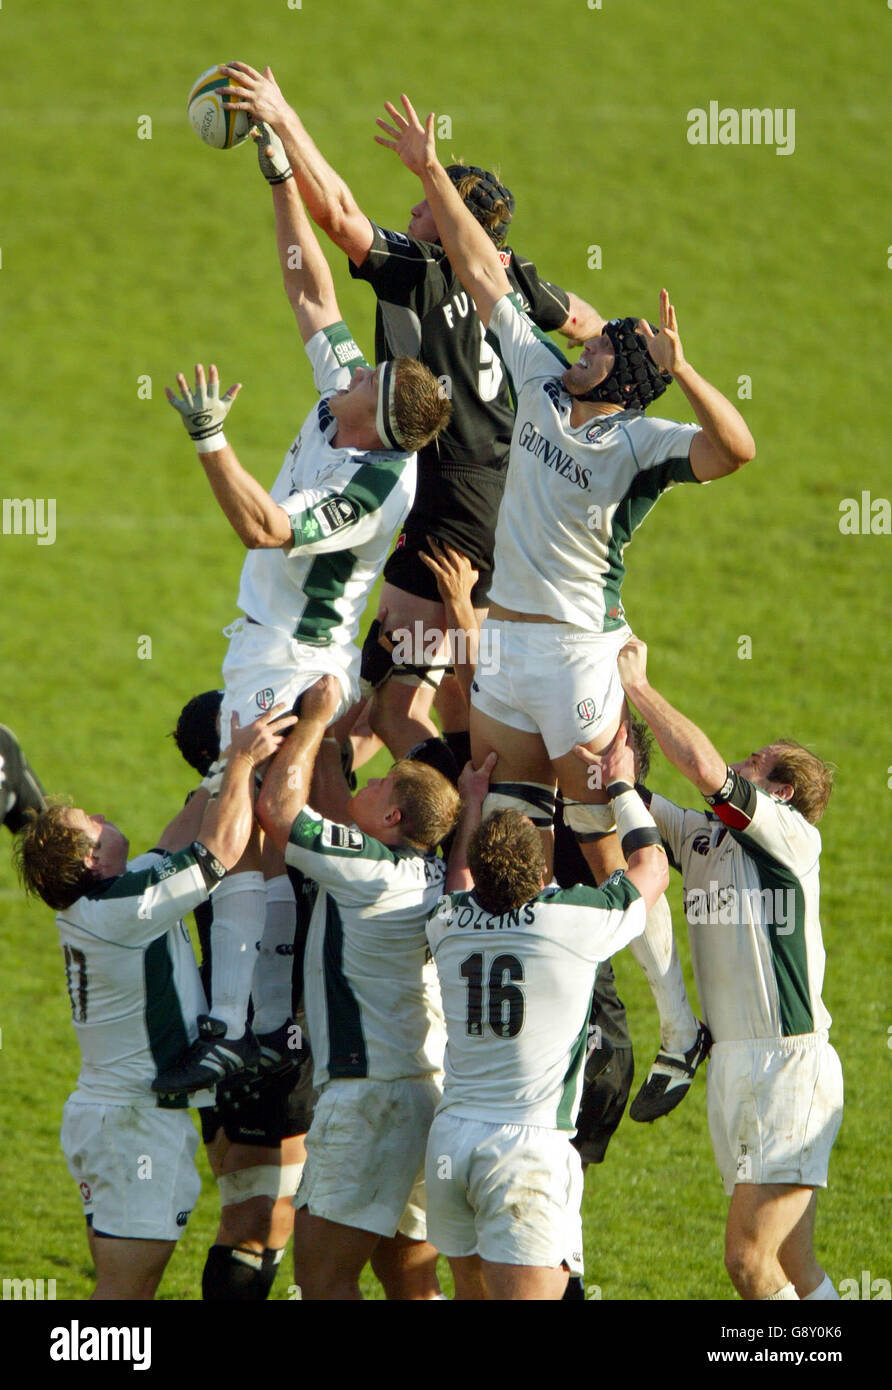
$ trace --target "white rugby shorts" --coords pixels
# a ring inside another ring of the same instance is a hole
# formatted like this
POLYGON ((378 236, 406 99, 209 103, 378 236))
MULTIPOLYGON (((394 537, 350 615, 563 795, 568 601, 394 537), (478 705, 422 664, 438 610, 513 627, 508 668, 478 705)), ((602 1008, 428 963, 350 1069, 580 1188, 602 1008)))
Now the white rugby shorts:
POLYGON ((361 1079, 329 1081, 322 1090, 306 1140, 307 1158, 294 1206, 307 1207, 312 1215, 391 1238, 398 1232, 416 1241, 426 1239, 424 1161, 428 1132, 442 1093, 441 1075, 386 1081, 361 1079))
POLYGON ((359 650, 355 645, 318 647, 299 642, 280 630, 244 620, 238 620, 224 631, 232 636, 222 669, 225 691, 221 709, 221 748, 228 746, 231 714, 236 712, 243 728, 277 703, 285 704, 283 714, 290 711, 298 697, 322 676, 328 674, 336 676, 341 686, 342 700, 333 718, 338 719, 359 697, 359 650))
POLYGON ((527 1125, 490 1123, 457 1116, 446 1110, 437 1116, 430 1131, 425 1168, 429 1239, 442 1254, 456 1258, 476 1254, 489 1262, 553 1268, 566 1264, 571 1274, 583 1274, 581 1207, 584 1180, 580 1159, 568 1132, 527 1125))
POLYGON ((80 1188, 84 1211, 97 1235, 170 1241, 179 1240, 202 1188, 195 1160, 199 1137, 188 1110, 168 1110, 153 1107, 84 1103, 71 1096, 64 1107, 61 1140, 69 1171, 80 1188))
POLYGON ((609 633, 589 633, 571 624, 510 622, 486 619, 481 630, 481 653, 472 687, 471 704, 485 714, 515 729, 541 733, 549 758, 556 759, 571 751, 577 743, 585 744, 618 719, 625 697, 617 670, 616 655, 632 635, 628 625, 609 633))
POLYGON ((823 1031, 784 1038, 713 1043, 707 1077, 707 1104, 710 1135, 727 1196, 732 1194, 738 1182, 826 1187, 830 1153, 842 1121, 843 1081, 839 1057, 823 1031))

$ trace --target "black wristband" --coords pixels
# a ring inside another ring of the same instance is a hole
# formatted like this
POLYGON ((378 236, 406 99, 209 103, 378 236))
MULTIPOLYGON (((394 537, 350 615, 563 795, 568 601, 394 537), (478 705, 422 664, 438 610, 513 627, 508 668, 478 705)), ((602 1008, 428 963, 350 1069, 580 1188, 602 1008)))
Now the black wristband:
POLYGON ((215 888, 226 875, 227 871, 220 861, 200 842, 194 841, 191 847, 209 890, 215 888))
POLYGON ((635 786, 622 780, 617 780, 612 782, 607 786, 606 791, 608 798, 612 800, 626 792, 633 791, 635 786))

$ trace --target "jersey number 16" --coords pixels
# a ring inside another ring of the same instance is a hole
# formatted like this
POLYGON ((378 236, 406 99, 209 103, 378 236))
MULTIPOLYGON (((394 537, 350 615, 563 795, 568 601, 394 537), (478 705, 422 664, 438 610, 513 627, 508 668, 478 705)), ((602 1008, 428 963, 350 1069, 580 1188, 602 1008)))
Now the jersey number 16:
POLYGON ((467 983, 467 1008, 466 1031, 469 1036, 482 1036, 484 1011, 493 1033, 502 1038, 514 1037, 521 1031, 524 1022, 525 1002, 523 992, 513 981, 524 981, 523 964, 512 954, 500 954, 493 960, 488 977, 488 1001, 484 1001, 484 957, 482 952, 475 952, 464 960, 460 967, 460 973, 467 983))

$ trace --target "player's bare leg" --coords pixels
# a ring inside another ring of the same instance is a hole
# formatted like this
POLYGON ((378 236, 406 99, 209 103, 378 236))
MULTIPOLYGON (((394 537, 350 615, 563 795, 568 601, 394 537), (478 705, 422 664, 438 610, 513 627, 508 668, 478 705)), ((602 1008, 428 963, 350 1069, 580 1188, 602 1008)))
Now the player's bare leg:
POLYGON ((90 1300, 105 1301, 135 1300, 146 1301, 152 1300, 176 1245, 175 1241, 109 1238, 100 1236, 88 1227, 88 1242, 96 1269, 97 1283, 90 1300))
POLYGON ((467 731, 469 722, 469 712, 461 686, 454 674, 446 674, 436 692, 433 703, 443 734, 467 731))
POLYGON ((563 1266, 553 1268, 513 1265, 482 1260, 482 1275, 490 1299, 503 1301, 536 1300, 562 1300, 568 1281, 568 1270, 563 1266))
POLYGON ((294 1224, 294 1263, 295 1281, 301 1288, 304 1301, 360 1301, 359 1276, 381 1238, 379 1234, 353 1228, 312 1215, 306 1207, 296 1210, 294 1224))
MULTIPOLYGON (((430 716, 435 692, 434 686, 414 676, 393 674, 375 691, 369 715, 370 727, 386 745, 394 758, 400 758, 418 743, 437 734, 437 728, 430 716)), ((445 643, 445 609, 443 604, 407 592, 385 581, 381 593, 378 612, 383 634, 398 634, 395 640, 411 650, 417 664, 444 663, 448 659, 445 643)))
POLYGON ((483 1276, 482 1262, 477 1254, 466 1257, 449 1257, 450 1268, 453 1276, 455 1301, 486 1301, 490 1298, 483 1276))
MULTIPOLYGON (((660 897, 647 914, 645 932, 628 946, 648 980, 659 1014, 661 1055, 673 1058, 673 1063, 656 1061, 630 1108, 631 1118, 648 1122, 670 1111, 688 1091, 694 1071, 708 1051, 709 1036, 696 1020, 690 1007, 672 927, 671 914, 665 894, 660 897)), ((574 750, 555 760, 554 765, 563 796, 593 806, 605 805, 608 800, 601 773, 600 757, 611 747, 622 724, 628 728, 629 712, 625 701, 619 715, 582 748, 588 753, 585 762, 574 750)), ((616 834, 580 843, 580 848, 597 884, 626 864, 616 834)))
POLYGON ((817 1201, 817 1191, 812 1189, 811 1198, 801 1218, 779 1248, 778 1258, 788 1278, 794 1285, 801 1300, 815 1295, 826 1281, 829 1286, 822 1295, 827 1299, 835 1299, 839 1296, 814 1254, 814 1231, 817 1201))
MULTIPOLYGON (((234 1301, 240 1298, 259 1301, 267 1297, 293 1226, 294 1210, 290 1193, 277 1198, 261 1194, 223 1202, 216 1239, 205 1268, 203 1295, 206 1300, 234 1301)), ((278 1147, 230 1143, 221 1127, 207 1149, 210 1166, 219 1183, 221 1176, 246 1175, 245 1181, 250 1182, 251 1170, 268 1167, 277 1169, 304 1164, 306 1157, 303 1135, 287 1137, 278 1147)))
MULTIPOLYGON (((470 715, 471 752, 474 765, 479 767, 490 752, 495 751, 498 757, 491 781, 491 787, 497 784, 522 783, 552 788, 556 786, 555 774, 541 735, 513 728, 486 714, 472 704, 470 715)), ((553 829, 543 830, 541 830, 549 876, 553 865, 554 847, 553 829)))
POLYGON ((370 1266, 381 1283, 389 1301, 430 1300, 438 1298, 441 1292, 436 1271, 438 1252, 429 1242, 413 1240, 398 1232, 393 1238, 382 1237, 373 1251, 370 1266))
POLYGON ((725 1267, 741 1298, 745 1300, 765 1300, 785 1290, 784 1297, 791 1299, 799 1298, 789 1274, 779 1259, 780 1252, 807 1212, 813 1196, 813 1188, 789 1184, 764 1184, 738 1183, 735 1187, 728 1213, 725 1244, 725 1267))

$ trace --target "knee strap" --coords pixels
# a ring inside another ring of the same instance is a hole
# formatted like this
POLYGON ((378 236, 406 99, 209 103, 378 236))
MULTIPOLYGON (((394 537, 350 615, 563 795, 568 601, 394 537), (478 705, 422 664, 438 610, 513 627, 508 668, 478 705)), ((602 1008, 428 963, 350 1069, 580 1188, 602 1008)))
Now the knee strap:
POLYGON ((506 809, 513 809, 528 817, 538 829, 549 829, 553 824, 556 801, 555 787, 544 784, 523 782, 493 782, 482 807, 482 819, 486 820, 494 812, 506 809))
POLYGON ((564 819, 566 824, 574 833, 578 843, 592 843, 614 832, 616 828, 613 806, 609 802, 604 804, 593 804, 564 800, 564 819))
POLYGON ((292 1196, 297 1189, 302 1171, 302 1164, 279 1165, 259 1165, 220 1175, 217 1181, 222 1206, 235 1205, 259 1196, 267 1197, 274 1201, 283 1196, 292 1196))
POLYGON ((399 651, 399 644, 394 645, 392 634, 382 633, 380 620, 375 619, 370 626, 362 649, 360 677, 370 690, 376 689, 385 683, 391 676, 413 683, 426 683, 436 690, 445 673, 454 669, 450 663, 417 664, 394 659, 394 653, 399 651), (390 646, 390 650, 380 641, 382 637, 390 646))

